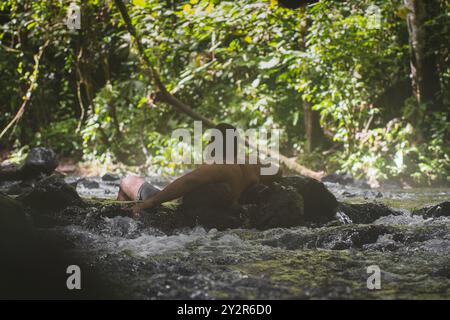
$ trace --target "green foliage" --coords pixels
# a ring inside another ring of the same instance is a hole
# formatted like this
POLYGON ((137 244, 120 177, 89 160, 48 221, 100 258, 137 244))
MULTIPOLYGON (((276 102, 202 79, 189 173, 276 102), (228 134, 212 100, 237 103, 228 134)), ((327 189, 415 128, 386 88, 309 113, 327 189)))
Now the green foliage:
MULTIPOLYGON (((313 168, 345 171, 379 180, 397 178, 427 183, 450 180, 448 115, 450 102, 449 90, 442 90, 443 102, 442 113, 429 115, 426 106, 418 106, 413 97, 391 106, 378 102, 388 89, 410 77, 410 51, 405 17, 408 12, 401 0, 341 1, 322 0, 313 5, 297 10, 282 9, 275 0, 209 1, 125 0, 133 24, 143 40, 146 55, 156 67, 169 91, 200 113, 218 122, 227 121, 244 128, 282 128, 282 150, 289 155, 297 156, 313 168), (320 124, 333 150, 317 150, 311 154, 304 154, 305 136, 303 107, 307 102, 320 114, 320 124), (380 7, 381 25, 377 28, 368 12, 369 5, 380 7)), ((79 155, 86 161, 123 162, 129 165, 149 167, 162 173, 174 173, 183 168, 172 163, 169 156, 180 145, 169 138, 173 130, 180 127, 192 129, 192 120, 161 102, 150 108, 146 98, 155 91, 113 0, 79 1, 82 12, 82 30, 69 31, 64 23, 68 3, 61 1, 8 0, 0 3, 0 69, 1 129, 15 115, 28 84, 35 54, 46 39, 51 41, 41 63, 38 85, 19 125, 0 144, 5 147, 46 144, 65 155, 79 155)), ((430 51, 435 52, 438 59, 442 88, 448 88, 450 83, 448 48, 450 37, 449 7, 441 0, 444 10, 428 23, 436 38, 430 51)))

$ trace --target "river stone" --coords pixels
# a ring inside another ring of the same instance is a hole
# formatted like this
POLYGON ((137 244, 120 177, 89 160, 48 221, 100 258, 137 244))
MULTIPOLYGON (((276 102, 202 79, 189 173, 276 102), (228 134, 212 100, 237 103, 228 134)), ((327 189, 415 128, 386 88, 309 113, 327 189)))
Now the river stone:
POLYGON ((77 183, 88 189, 96 189, 100 188, 100 184, 96 181, 87 179, 85 178, 83 178, 79 180, 78 179, 77 183))
POLYGON ((112 181, 116 181, 120 179, 121 178, 117 175, 111 173, 107 173, 103 175, 101 179, 103 180, 101 181, 108 181, 108 182, 112 181))
POLYGON ((31 209, 33 213, 42 213, 51 212, 63 209, 70 205, 74 204, 83 205, 83 202, 74 188, 66 183, 63 178, 57 175, 53 175, 43 179, 36 183, 32 189, 21 194, 18 198, 18 200, 31 209))
POLYGON ((335 219, 336 212, 338 205, 338 203, 335 197, 325 186, 322 182, 312 178, 304 176, 293 176, 289 177, 280 178, 279 183, 283 186, 287 187, 288 186, 292 187, 302 196, 304 204, 304 220, 309 222, 324 223, 335 219))
POLYGON ((401 215, 402 212, 393 209, 383 204, 379 203, 368 203, 356 204, 340 203, 338 209, 339 212, 343 213, 350 218, 350 220, 354 223, 366 224, 371 223, 380 218, 385 216, 394 215, 401 215))
POLYGON ((425 207, 418 210, 414 210, 412 214, 421 215, 426 218, 433 217, 448 216, 446 217, 450 216, 450 201, 446 201, 436 205, 425 207))
POLYGON ((37 148, 32 148, 28 154, 24 164, 20 169, 23 179, 29 179, 37 177, 42 174, 47 175, 52 174, 58 165, 58 162, 56 154, 52 149, 41 147, 35 147, 37 148))
POLYGON ((20 203, 0 192, 0 249, 2 253, 6 250, 11 250, 17 247, 17 242, 22 242, 21 238, 29 236, 30 227, 24 210, 20 203))
POLYGON ((241 227, 243 223, 241 207, 236 203, 232 201, 231 191, 229 186, 224 183, 217 183, 204 186, 184 197, 181 205, 178 209, 183 223, 188 226, 201 225, 207 228, 215 228, 221 230, 229 228, 234 228, 241 227))
POLYGON ((305 223, 304 206, 304 201, 302 196, 298 193, 296 189, 290 186, 283 186, 277 183, 275 183, 269 188, 260 193, 265 194, 266 198, 260 201, 258 205, 251 211, 249 226, 251 228, 256 228, 262 230, 272 228, 287 228, 301 225, 305 223))
POLYGON ((18 167, 14 164, 7 164, 5 165, 0 165, 0 181, 17 180, 21 179, 20 178, 20 172, 18 167))

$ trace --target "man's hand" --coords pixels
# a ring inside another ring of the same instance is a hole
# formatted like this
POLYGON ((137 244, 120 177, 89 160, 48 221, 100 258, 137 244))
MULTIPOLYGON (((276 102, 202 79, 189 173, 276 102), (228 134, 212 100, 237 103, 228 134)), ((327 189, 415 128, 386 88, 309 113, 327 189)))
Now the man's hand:
POLYGON ((136 202, 131 209, 132 211, 132 217, 135 218, 139 217, 140 215, 141 209, 142 211, 141 204, 143 203, 139 202, 136 202))
POLYGON ((132 217, 136 218, 139 217, 142 210, 147 209, 153 208, 156 204, 154 202, 152 198, 151 198, 144 201, 136 201, 131 209, 132 213, 132 217))

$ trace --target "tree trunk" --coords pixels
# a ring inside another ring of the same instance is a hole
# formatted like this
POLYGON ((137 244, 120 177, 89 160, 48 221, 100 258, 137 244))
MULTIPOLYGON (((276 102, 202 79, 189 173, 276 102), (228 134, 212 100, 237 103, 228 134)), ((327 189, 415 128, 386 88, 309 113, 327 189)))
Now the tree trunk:
POLYGON ((427 105, 427 111, 439 111, 442 107, 440 92, 440 82, 436 56, 430 49, 434 47, 430 42, 432 41, 432 34, 430 31, 430 27, 426 25, 431 19, 439 14, 439 0, 404 0, 406 5, 410 12, 407 16, 407 21, 411 55, 411 74, 413 91, 418 103, 427 105))
MULTIPOLYGON (((323 130, 320 125, 320 113, 317 111, 312 109, 311 103, 307 100, 303 100, 303 112, 305 133, 306 143, 306 150, 309 154, 315 149, 320 146, 325 142, 325 136, 323 130)), ((301 31, 302 43, 301 41, 300 49, 306 52, 307 48, 306 44, 307 42, 307 33, 311 22, 308 18, 305 23, 305 25, 301 31)))
POLYGON ((311 152, 315 149, 323 144, 325 137, 322 129, 320 125, 320 113, 312 108, 309 102, 303 100, 304 112, 304 121, 306 140, 306 148, 307 152, 311 152))

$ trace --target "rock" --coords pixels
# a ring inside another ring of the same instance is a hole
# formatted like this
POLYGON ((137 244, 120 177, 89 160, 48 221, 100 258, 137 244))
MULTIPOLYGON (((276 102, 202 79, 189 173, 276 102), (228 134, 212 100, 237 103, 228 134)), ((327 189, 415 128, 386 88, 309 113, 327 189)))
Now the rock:
POLYGON ((5 182, 1 183, 0 187, 6 194, 11 195, 17 195, 23 192, 24 191, 22 185, 23 184, 19 181, 3 181, 5 182))
POLYGON ((182 204, 178 209, 184 225, 191 226, 198 224, 208 228, 215 228, 222 230, 229 228, 236 228, 242 226, 243 222, 241 212, 241 208, 238 204, 233 202, 229 185, 222 183, 218 183, 216 184, 209 184, 184 197, 182 204))
POLYGON ((22 179, 29 179, 37 177, 42 174, 47 175, 52 174, 58 165, 57 157, 55 152, 51 149, 40 147, 32 148, 28 154, 24 164, 20 169, 22 177, 22 179))
POLYGON ((78 299, 109 298, 113 297, 109 290, 102 283, 98 274, 79 257, 66 251, 69 244, 62 238, 42 230, 35 229, 29 221, 23 207, 19 202, 0 193, 0 255, 1 259, 0 268, 0 299, 78 299), (68 265, 79 265, 83 273, 83 290, 67 290, 66 281, 68 276, 66 272, 68 265))
POLYGON ((7 164, 5 165, 0 165, 0 181, 17 180, 20 178, 19 168, 14 164, 7 164))
POLYGON ((268 190, 265 190, 266 198, 259 201, 259 205, 253 208, 250 215, 249 227, 262 230, 272 228, 287 228, 301 225, 305 223, 304 204, 303 198, 293 186, 283 186, 275 182, 268 190))
POLYGON ((357 223, 366 224, 371 223, 378 219, 378 218, 390 215, 401 215, 402 212, 394 210, 381 203, 368 203, 356 204, 340 203, 337 211, 341 214, 345 214, 353 223, 357 223))
POLYGON ((352 198, 357 196, 357 194, 346 190, 346 192, 345 190, 342 194, 342 196, 348 198, 352 198))
POLYGON ((85 179, 87 178, 83 178, 79 180, 78 179, 77 184, 78 184, 84 185, 82 186, 88 189, 96 189, 100 188, 100 184, 96 181, 85 179))
POLYGON ((413 211, 413 214, 417 215, 421 215, 426 218, 435 217, 446 216, 450 216, 450 203, 449 201, 445 201, 436 205, 426 207, 416 210, 413 211))
POLYGON ((0 251, 4 253, 6 251, 14 250, 19 247, 18 244, 23 242, 24 238, 28 237, 30 233, 30 227, 24 209, 19 202, 1 193, 0 194, 0 251))
POLYGON ((70 205, 75 204, 82 206, 83 202, 74 188, 66 183, 62 177, 55 175, 43 179, 35 184, 35 186, 30 190, 25 192, 18 197, 19 201, 31 209, 33 213, 41 214, 61 210, 70 205))
POLYGON ((379 191, 369 190, 370 191, 365 191, 363 195, 364 199, 378 198, 382 198, 384 197, 383 193, 379 191))
POLYGON ((0 180, 30 180, 34 179, 39 178, 43 175, 48 175, 52 174, 58 165, 57 157, 54 151, 50 149, 41 147, 37 147, 30 150, 24 163, 19 169, 13 165, 4 166, 0 168, 0 180))
POLYGON ((304 220, 311 222, 324 223, 335 219, 336 210, 338 206, 338 203, 335 197, 325 186, 322 182, 305 176, 294 176, 290 177, 285 177, 280 179, 279 182, 282 186, 288 186, 292 187, 302 196, 304 204, 304 220))
POLYGON ((349 249, 362 248, 367 245, 376 243, 380 236, 394 232, 393 228, 381 225, 348 225, 346 226, 329 227, 323 228, 307 229, 302 232, 296 232, 295 230, 284 232, 279 236, 262 240, 262 244, 277 247, 282 247, 289 250, 308 249, 313 249, 344 250, 349 249))
POLYGON ((117 175, 110 173, 106 173, 106 174, 102 176, 102 181, 116 181, 120 179, 121 178, 117 175))

